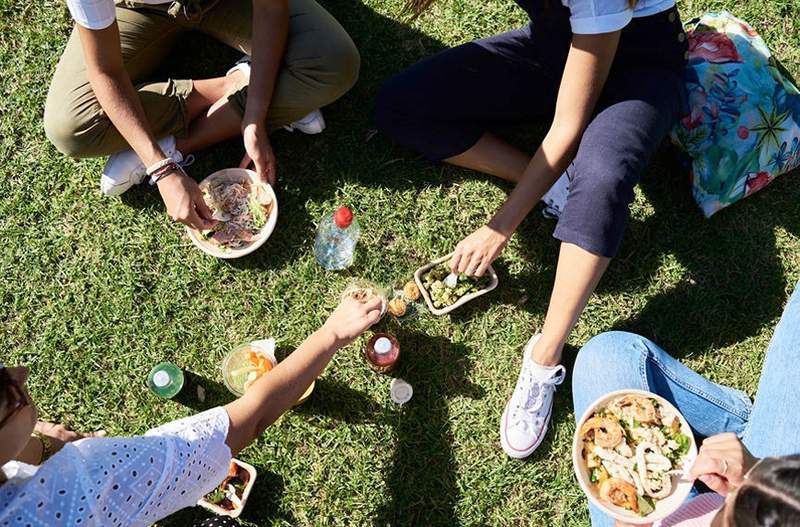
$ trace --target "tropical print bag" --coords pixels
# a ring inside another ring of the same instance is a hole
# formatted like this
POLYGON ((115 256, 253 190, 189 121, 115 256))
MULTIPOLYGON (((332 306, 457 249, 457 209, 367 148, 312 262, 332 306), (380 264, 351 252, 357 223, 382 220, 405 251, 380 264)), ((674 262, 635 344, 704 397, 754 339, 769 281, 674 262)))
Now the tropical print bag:
POLYGON ((687 78, 690 111, 672 131, 671 138, 690 157, 693 195, 707 217, 765 187, 776 177, 800 165, 800 93, 787 75, 783 73, 762 39, 749 25, 726 12, 708 14, 687 24, 689 43, 687 78))

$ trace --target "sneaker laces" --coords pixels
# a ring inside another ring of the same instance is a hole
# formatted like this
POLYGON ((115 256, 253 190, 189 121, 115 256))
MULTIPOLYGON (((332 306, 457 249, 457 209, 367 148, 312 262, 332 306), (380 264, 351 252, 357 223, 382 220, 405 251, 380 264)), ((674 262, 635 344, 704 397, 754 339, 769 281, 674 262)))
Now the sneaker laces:
POLYGON ((563 365, 558 365, 549 378, 542 381, 535 381, 533 378, 533 372, 531 367, 525 367, 522 374, 524 376, 521 384, 522 388, 515 391, 512 402, 512 409, 510 417, 511 426, 515 427, 521 424, 527 426, 528 421, 541 409, 545 401, 545 395, 551 391, 549 387, 553 386, 553 390, 564 381, 566 371, 563 365))

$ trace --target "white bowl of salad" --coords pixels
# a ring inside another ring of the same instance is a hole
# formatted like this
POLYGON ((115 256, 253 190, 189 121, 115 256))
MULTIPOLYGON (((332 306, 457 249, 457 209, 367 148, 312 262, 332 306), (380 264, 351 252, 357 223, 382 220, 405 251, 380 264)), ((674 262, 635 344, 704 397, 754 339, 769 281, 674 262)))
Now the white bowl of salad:
POLYGON ((697 455, 697 446, 688 422, 666 399, 650 392, 628 389, 609 393, 593 403, 578 422, 573 443, 573 465, 580 486, 594 505, 613 518, 631 524, 648 524, 667 517, 678 509, 688 497, 694 483, 685 478, 697 455))
POLYGON ((278 204, 274 191, 270 185, 261 181, 253 171, 239 168, 230 168, 214 172, 201 181, 199 185, 207 205, 211 208, 214 219, 218 220, 214 228, 206 231, 199 231, 187 226, 187 233, 193 244, 207 254, 224 259, 238 258, 251 253, 264 244, 275 228, 278 214, 278 204))

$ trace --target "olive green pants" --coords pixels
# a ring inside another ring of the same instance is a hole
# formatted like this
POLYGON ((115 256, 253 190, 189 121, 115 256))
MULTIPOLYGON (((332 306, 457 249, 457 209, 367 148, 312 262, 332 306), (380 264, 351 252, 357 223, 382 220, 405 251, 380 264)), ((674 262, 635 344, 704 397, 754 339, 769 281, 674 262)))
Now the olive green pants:
MULTIPOLYGON (((159 139, 168 135, 185 136, 189 125, 186 102, 194 83, 190 80, 168 80, 164 82, 146 82, 180 37, 188 31, 200 31, 246 54, 251 54, 252 0, 221 0, 204 13, 189 20, 181 13, 175 19, 166 13, 170 4, 152 5, 117 6, 116 12, 124 64, 137 90, 153 133, 159 139)), ((268 114, 267 128, 271 131, 301 118, 313 110, 329 104, 347 92, 356 83, 360 62, 357 49, 347 33, 331 15, 313 0, 289 0, 289 29, 285 53, 268 114)), ((46 135, 59 151, 73 157, 93 157, 107 155, 130 148, 100 106, 88 81, 77 27, 71 35, 53 77, 46 102, 44 124, 46 135)), ((228 97, 234 108, 243 113, 247 87, 243 86, 228 97)))

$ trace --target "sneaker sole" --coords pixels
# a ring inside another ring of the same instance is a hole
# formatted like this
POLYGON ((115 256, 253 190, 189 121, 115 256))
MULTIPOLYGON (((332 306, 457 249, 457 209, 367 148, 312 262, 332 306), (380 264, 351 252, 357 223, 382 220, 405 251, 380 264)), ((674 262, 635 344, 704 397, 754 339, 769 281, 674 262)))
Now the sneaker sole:
POLYGON ((550 406, 546 419, 546 423, 541 433, 531 445, 525 449, 517 449, 511 446, 507 441, 504 432, 507 422, 507 408, 508 402, 505 408, 501 420, 501 428, 500 432, 501 446, 506 454, 510 457, 516 459, 524 459, 528 457, 539 447, 546 435, 549 428, 549 422, 552 412, 552 403, 550 406))

